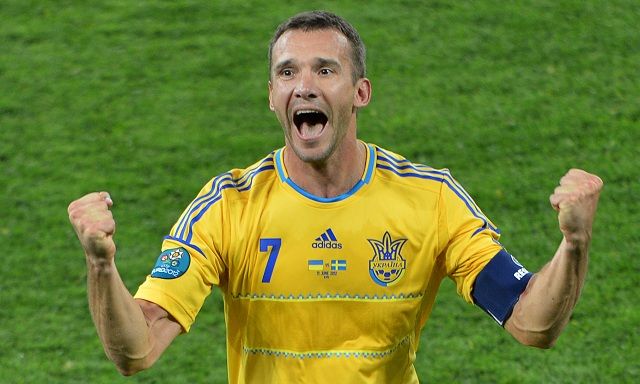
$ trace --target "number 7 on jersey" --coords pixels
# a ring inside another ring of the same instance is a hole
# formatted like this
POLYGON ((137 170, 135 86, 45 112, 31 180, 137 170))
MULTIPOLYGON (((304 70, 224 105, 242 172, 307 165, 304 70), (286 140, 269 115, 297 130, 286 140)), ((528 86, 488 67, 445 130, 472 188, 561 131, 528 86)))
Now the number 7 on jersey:
POLYGON ((265 252, 269 251, 268 261, 267 262, 262 279, 262 283, 269 283, 271 279, 277 258, 280 251, 281 245, 281 238, 261 238, 259 244, 260 252, 265 252))

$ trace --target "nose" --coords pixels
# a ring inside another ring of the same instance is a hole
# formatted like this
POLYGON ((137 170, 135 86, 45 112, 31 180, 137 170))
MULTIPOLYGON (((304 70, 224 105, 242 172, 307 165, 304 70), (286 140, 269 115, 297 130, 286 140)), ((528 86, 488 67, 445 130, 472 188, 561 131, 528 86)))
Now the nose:
POLYGON ((305 99, 311 99, 319 97, 320 91, 314 78, 313 74, 307 71, 303 71, 298 78, 294 91, 295 97, 305 99))

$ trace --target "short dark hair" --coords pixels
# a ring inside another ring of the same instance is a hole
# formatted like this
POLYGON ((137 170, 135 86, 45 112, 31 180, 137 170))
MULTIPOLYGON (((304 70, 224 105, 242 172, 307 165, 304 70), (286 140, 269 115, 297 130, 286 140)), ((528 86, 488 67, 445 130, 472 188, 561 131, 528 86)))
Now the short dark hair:
POLYGON ((269 65, 269 73, 271 76, 272 60, 272 53, 274 45, 281 35, 290 30, 314 31, 318 30, 331 29, 335 30, 343 34, 349 42, 351 47, 351 56, 353 67, 352 76, 354 84, 359 79, 365 77, 366 73, 366 49, 364 43, 356 30, 351 24, 341 17, 332 13, 324 11, 311 11, 298 14, 290 18, 278 26, 270 42, 268 55, 269 65))

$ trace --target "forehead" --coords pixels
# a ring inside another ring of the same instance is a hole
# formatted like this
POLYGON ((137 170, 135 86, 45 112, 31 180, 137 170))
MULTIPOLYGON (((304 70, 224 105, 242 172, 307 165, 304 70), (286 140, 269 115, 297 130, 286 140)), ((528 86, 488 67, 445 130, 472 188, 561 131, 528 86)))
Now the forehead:
POLYGON ((311 31, 295 30, 290 30, 281 35, 273 46, 272 57, 273 64, 276 64, 281 61, 290 60, 302 60, 306 58, 315 58, 319 57, 328 58, 333 58, 341 61, 348 60, 350 49, 349 43, 346 37, 341 33, 332 29, 324 29, 311 31))

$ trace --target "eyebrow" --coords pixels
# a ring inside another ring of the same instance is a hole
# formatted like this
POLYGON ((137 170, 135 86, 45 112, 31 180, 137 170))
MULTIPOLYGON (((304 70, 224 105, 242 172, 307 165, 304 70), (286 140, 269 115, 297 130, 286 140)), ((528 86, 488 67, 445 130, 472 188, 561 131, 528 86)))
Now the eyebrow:
POLYGON ((274 72, 278 72, 283 68, 291 65, 294 61, 293 59, 287 59, 285 60, 280 62, 276 64, 273 68, 274 72))
POLYGON ((317 61, 317 65, 321 67, 329 66, 330 67, 340 68, 341 66, 339 62, 333 59, 323 58, 318 58, 317 61))

